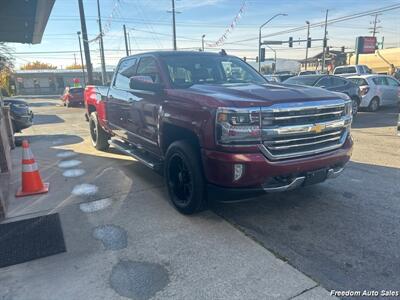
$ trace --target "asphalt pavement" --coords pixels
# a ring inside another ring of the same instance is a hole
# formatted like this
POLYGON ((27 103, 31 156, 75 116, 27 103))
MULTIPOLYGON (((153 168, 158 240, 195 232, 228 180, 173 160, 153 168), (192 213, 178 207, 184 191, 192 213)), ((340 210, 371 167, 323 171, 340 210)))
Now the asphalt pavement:
POLYGON ((285 193, 263 196, 248 202, 233 204, 216 204, 214 211, 282 259, 311 277, 328 290, 398 290, 400 284, 400 138, 396 133, 397 109, 385 108, 375 113, 361 112, 354 120, 352 132, 355 143, 352 158, 344 173, 339 177, 320 184, 285 193))

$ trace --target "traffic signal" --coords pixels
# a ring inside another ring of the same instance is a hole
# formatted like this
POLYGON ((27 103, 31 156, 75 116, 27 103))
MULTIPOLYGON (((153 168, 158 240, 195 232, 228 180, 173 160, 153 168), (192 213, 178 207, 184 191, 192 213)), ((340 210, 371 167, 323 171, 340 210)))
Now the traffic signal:
POLYGON ((245 57, 243 57, 243 61, 245 61, 246 63, 247 58, 245 57))
POLYGON ((327 47, 326 50, 326 54, 329 55, 330 51, 329 47, 327 47))
POLYGON ((345 47, 343 45, 341 48, 341 52, 344 53, 345 51, 345 47))
POLYGON ((289 41, 288 44, 289 42, 289 47, 291 47, 292 49, 293 45, 293 37, 289 37, 289 41))
POLYGON ((307 48, 311 48, 311 42, 312 40, 310 36, 307 41, 307 48))
POLYGON ((326 48, 327 46, 327 39, 324 39, 323 42, 323 47, 326 48))
POLYGON ((261 48, 260 51, 260 62, 264 62, 265 60, 265 48, 261 48))

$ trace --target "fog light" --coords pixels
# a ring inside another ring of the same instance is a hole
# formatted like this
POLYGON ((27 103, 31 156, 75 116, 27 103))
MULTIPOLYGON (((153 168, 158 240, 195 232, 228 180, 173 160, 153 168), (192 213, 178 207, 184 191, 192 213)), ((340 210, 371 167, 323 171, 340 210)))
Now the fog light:
POLYGON ((239 180, 242 176, 243 175, 244 165, 242 164, 234 164, 234 181, 235 181, 239 180))

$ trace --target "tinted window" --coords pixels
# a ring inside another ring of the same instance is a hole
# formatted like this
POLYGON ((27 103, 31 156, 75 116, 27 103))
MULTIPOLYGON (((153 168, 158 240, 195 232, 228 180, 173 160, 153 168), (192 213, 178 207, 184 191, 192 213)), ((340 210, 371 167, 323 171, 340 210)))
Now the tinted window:
POLYGON ((344 67, 336 68, 334 72, 334 74, 342 74, 353 73, 357 73, 356 70, 357 69, 353 66, 354 67, 344 67))
POLYGON ((394 86, 398 87, 399 85, 399 83, 395 80, 389 77, 385 78, 387 79, 388 83, 390 86, 394 86))
POLYGON ((141 57, 137 70, 136 75, 143 76, 147 76, 151 77, 154 83, 160 83, 160 77, 158 69, 156 60, 152 57, 143 57, 142 59, 141 57))
POLYGON ((319 80, 315 85, 315 86, 320 87, 331 87, 332 85, 332 78, 327 76, 328 77, 324 77, 319 80))
POLYGON ((376 77, 372 79, 375 84, 378 85, 388 85, 387 81, 385 77, 376 77))
POLYGON ((83 93, 83 88, 72 88, 68 91, 72 94, 76 94, 83 93))
POLYGON ((347 79, 354 83, 358 85, 359 86, 364 86, 368 85, 368 82, 363 78, 349 78, 347 79))
POLYGON ((137 59, 135 58, 131 58, 125 60, 121 62, 117 71, 115 80, 114 85, 117 88, 126 90, 130 88, 129 86, 130 78, 135 75, 135 71, 137 59))
POLYGON ((262 84, 267 82, 262 76, 249 66, 238 58, 226 56, 208 55, 185 55, 179 56, 173 55, 164 57, 163 60, 166 64, 169 72, 169 76, 173 85, 173 86, 181 88, 189 87, 194 84, 215 84, 238 83, 258 83, 262 84))
POLYGON ((285 80, 285 83, 301 85, 315 86, 313 85, 321 78, 320 76, 306 75, 304 76, 295 76, 285 80))
POLYGON ((331 77, 332 82, 332 86, 341 86, 346 85, 347 82, 344 79, 336 77, 331 77))

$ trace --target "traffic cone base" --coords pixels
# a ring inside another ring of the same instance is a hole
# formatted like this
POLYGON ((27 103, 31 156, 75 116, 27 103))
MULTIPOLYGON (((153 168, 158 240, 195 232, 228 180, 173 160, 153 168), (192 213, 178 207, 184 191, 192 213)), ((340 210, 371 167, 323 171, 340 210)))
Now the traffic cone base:
POLYGON ((20 189, 16 192, 16 197, 19 197, 33 195, 47 193, 49 189, 49 184, 42 181, 39 170, 32 153, 30 149, 28 141, 24 140, 22 144, 23 151, 22 164, 22 185, 20 189))
POLYGON ((49 190, 49 183, 43 183, 43 187, 40 190, 28 192, 24 192, 21 187, 17 192, 15 196, 17 197, 21 197, 25 196, 41 194, 47 193, 49 190))

